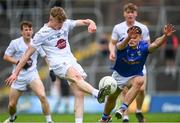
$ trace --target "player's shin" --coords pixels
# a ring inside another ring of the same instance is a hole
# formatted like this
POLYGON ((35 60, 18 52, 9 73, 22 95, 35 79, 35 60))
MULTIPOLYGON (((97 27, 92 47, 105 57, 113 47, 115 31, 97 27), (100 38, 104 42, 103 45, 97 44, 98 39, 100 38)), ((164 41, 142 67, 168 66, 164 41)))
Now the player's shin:
POLYGON ((77 90, 75 91, 74 89, 75 101, 74 109, 75 113, 75 123, 83 123, 83 119, 84 105, 84 92, 80 91, 81 90, 77 90))

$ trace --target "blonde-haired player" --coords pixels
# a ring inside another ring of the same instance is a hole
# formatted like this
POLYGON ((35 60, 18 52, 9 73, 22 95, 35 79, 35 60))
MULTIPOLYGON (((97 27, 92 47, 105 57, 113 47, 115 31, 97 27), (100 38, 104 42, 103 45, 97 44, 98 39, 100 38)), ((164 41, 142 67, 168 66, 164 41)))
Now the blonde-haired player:
POLYGON ((110 86, 107 86, 99 91, 91 86, 90 84, 85 81, 86 76, 87 76, 82 67, 77 62, 71 51, 68 39, 69 31, 71 31, 74 27, 79 26, 87 26, 89 31, 87 32, 92 33, 96 32, 96 26, 95 22, 89 19, 75 20, 73 20, 67 19, 64 9, 60 7, 53 7, 50 12, 49 20, 47 24, 44 25, 34 36, 32 44, 31 44, 15 70, 12 74, 6 81, 7 83, 11 83, 16 79, 19 72, 22 68, 22 67, 26 62, 33 52, 34 52, 40 47, 42 47, 46 54, 50 68, 58 77, 67 79, 71 88, 72 89, 75 96, 75 102, 74 106, 75 114, 75 122, 78 123, 83 123, 84 93, 85 92, 92 95, 97 98, 100 103, 104 102, 105 98, 105 96, 109 94, 110 92, 110 86))

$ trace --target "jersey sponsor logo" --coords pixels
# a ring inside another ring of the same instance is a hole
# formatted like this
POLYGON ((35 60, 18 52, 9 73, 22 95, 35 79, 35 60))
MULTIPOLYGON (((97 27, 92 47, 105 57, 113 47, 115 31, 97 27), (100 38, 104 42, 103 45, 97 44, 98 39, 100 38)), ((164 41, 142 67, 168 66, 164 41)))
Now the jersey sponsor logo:
POLYGON ((49 33, 49 31, 47 30, 43 30, 42 33, 49 33))
POLYGON ((66 40, 62 39, 59 39, 57 42, 56 47, 58 47, 60 49, 64 49, 66 46, 66 40))
POLYGON ((51 40, 59 38, 66 33, 64 32, 59 32, 57 33, 52 35, 47 38, 47 41, 51 41, 51 40))
POLYGON ((140 64, 140 62, 139 61, 129 60, 130 61, 126 60, 128 59, 122 58, 122 62, 123 61, 128 64, 132 65, 136 64, 140 64))

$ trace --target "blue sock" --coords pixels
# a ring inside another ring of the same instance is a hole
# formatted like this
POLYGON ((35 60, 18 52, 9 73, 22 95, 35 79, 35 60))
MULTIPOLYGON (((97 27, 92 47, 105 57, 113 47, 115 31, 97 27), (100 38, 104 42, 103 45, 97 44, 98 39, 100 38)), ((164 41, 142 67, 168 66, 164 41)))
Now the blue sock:
POLYGON ((124 103, 123 102, 120 108, 121 109, 124 111, 128 108, 128 105, 124 103))
POLYGON ((109 117, 110 116, 103 113, 102 115, 102 119, 105 120, 107 120, 109 117))

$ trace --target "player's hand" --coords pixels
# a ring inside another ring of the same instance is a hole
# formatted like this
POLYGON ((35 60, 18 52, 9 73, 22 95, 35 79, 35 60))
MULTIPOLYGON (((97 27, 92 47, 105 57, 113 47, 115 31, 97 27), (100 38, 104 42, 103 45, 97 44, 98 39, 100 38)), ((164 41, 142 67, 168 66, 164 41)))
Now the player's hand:
POLYGON ((170 36, 176 31, 174 26, 171 24, 166 24, 164 28, 164 33, 166 36, 170 36))
POLYGON ((138 33, 138 29, 136 27, 132 27, 128 29, 128 35, 131 39, 131 36, 138 33))
POLYGON ((23 68, 26 70, 32 66, 33 62, 33 61, 30 57, 29 59, 26 63, 23 68))
POLYGON ((96 24, 92 21, 88 27, 88 31, 89 33, 93 33, 96 32, 97 26, 96 28, 96 24))
POLYGON ((110 53, 109 56, 109 60, 113 62, 115 61, 116 57, 115 53, 110 53))
POLYGON ((55 82, 56 80, 56 76, 53 70, 50 70, 49 75, 50 77, 52 82, 55 82))
POLYGON ((11 86, 12 83, 17 79, 17 75, 14 73, 12 73, 5 81, 5 82, 7 86, 11 86))

